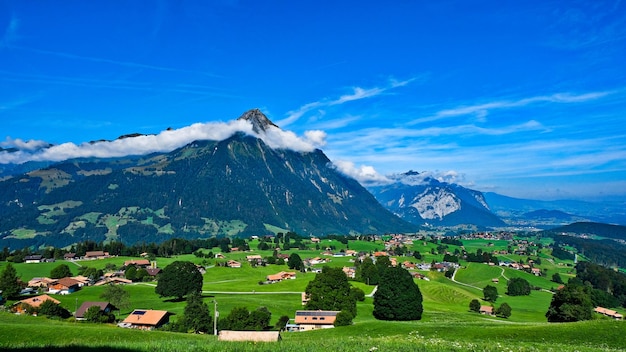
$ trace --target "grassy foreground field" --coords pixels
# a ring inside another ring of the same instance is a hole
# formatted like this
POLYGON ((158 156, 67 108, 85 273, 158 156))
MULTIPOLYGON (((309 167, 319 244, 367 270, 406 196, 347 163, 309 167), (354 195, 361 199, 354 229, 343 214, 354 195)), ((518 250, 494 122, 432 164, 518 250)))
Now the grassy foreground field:
POLYGON ((16 316, 6 313, 0 313, 0 349, 10 351, 234 351, 458 351, 623 351, 626 344, 625 327, 622 321, 599 320, 579 323, 561 324, 536 323, 508 324, 486 320, 472 322, 448 319, 444 314, 428 322, 390 322, 366 321, 347 327, 299 333, 282 333, 282 341, 274 343, 238 343, 217 341, 216 336, 172 333, 156 331, 147 332, 93 324, 55 321, 40 317, 16 316))

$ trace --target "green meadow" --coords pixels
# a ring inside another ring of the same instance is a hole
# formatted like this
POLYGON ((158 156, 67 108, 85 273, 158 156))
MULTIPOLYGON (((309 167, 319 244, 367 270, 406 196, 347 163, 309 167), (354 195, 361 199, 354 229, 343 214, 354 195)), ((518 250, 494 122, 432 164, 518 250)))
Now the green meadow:
MULTIPOLYGON (((623 351, 626 346, 626 321, 614 321, 598 316, 592 321, 562 324, 547 323, 545 316, 553 294, 542 290, 533 290, 529 296, 512 297, 505 295, 507 278, 524 277, 534 286, 549 290, 557 285, 549 280, 552 272, 560 272, 566 281, 570 268, 551 258, 542 258, 542 266, 550 276, 538 277, 521 271, 478 263, 461 263, 462 267, 456 273, 454 282, 437 271, 423 271, 429 280, 415 280, 423 295, 424 314, 421 321, 399 322, 378 321, 372 316, 373 300, 370 296, 358 304, 358 314, 352 326, 306 332, 283 332, 279 343, 243 343, 221 342, 213 335, 198 335, 154 331, 146 332, 119 328, 114 325, 100 325, 81 322, 52 320, 44 317, 17 316, 9 313, 0 313, 0 349, 11 351, 111 350, 130 351, 346 351, 623 351), (507 319, 481 315, 469 311, 469 301, 483 298, 481 288, 487 285, 497 286, 499 294, 495 307, 505 302, 512 306, 512 316, 507 319), (498 277, 499 283, 491 282, 498 277)), ((268 275, 290 270, 286 265, 251 266, 244 258, 249 254, 271 255, 272 251, 256 251, 256 242, 251 243, 253 251, 224 253, 226 259, 207 259, 189 255, 157 259, 158 266, 163 267, 176 260, 187 260, 207 266, 203 287, 203 298, 212 311, 216 305, 221 317, 225 317, 234 307, 244 306, 252 310, 265 305, 272 313, 272 325, 283 315, 293 318, 296 310, 301 309, 301 293, 316 274, 298 272, 296 280, 287 280, 273 284, 259 284, 268 275), (231 259, 241 261, 242 268, 228 268, 220 264, 231 259)), ((185 304, 155 295, 155 281, 124 286, 130 294, 131 308, 120 311, 118 315, 121 320, 136 308, 167 310, 173 313, 172 321, 182 316, 185 304)), ((285 253, 297 253, 304 259, 317 257, 329 259, 328 266, 354 266, 353 257, 325 257, 320 254, 327 247, 370 251, 383 250, 382 242, 352 241, 346 246, 337 241, 322 240, 319 250, 290 250, 285 253)), ((72 312, 85 301, 101 300, 102 287, 86 287, 70 295, 56 297, 65 308, 72 312)), ((14 264, 22 280, 49 275, 51 270, 65 261, 54 263, 14 264)), ((118 257, 99 260, 67 263, 75 274, 80 265, 104 269, 108 265, 122 266, 124 261, 137 258, 118 257)), ((425 262, 441 256, 430 254, 430 248, 436 248, 435 244, 418 242, 414 246, 430 257, 425 262)), ((352 285, 361 288, 369 296, 375 287, 352 281, 352 285)), ((418 262, 414 257, 398 257, 398 262, 418 262)), ((486 243, 477 243, 475 248, 486 248, 486 243)), ((1 270, 7 263, 0 263, 1 270)))

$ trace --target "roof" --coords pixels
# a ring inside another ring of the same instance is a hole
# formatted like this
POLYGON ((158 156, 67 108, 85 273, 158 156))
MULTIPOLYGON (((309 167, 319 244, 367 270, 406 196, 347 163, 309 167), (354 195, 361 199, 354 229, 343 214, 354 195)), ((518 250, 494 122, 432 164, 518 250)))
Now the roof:
POLYGON ((123 323, 127 323, 135 325, 140 325, 157 326, 165 318, 171 314, 170 312, 159 310, 150 310, 136 309, 125 319, 124 319, 123 323))
POLYGON ((103 251, 87 251, 85 255, 86 257, 99 256, 104 256, 107 254, 103 251))
POLYGON ((146 266, 150 265, 150 261, 147 259, 139 259, 135 260, 131 260, 125 261, 124 266, 135 265, 140 265, 138 266, 146 265, 146 266))
POLYGON ((339 311, 312 310, 311 310, 297 310, 295 317, 295 324, 314 324, 329 325, 333 325, 336 319, 336 317, 339 311))
POLYGON ((58 284, 69 288, 70 287, 77 285, 79 285, 80 282, 74 279, 68 277, 64 277, 64 278, 59 279, 54 282, 53 285, 57 285, 58 284))
POLYGON ((239 331, 221 330, 219 333, 218 340, 223 341, 242 341, 265 342, 273 342, 281 340, 280 331, 239 331))
POLYGON ((35 308, 39 307, 41 304, 47 300, 50 300, 56 304, 60 304, 60 301, 57 300, 47 295, 40 295, 40 296, 28 298, 23 300, 20 300, 19 302, 27 304, 35 308))
POLYGON ((491 306, 481 306, 480 308, 480 312, 491 313, 489 314, 493 313, 493 307, 491 306))
POLYGON ((83 302, 76 312, 75 315, 76 318, 83 318, 86 311, 90 308, 94 306, 98 306, 99 307, 101 311, 105 310, 107 306, 111 303, 107 302, 85 301, 87 302, 83 302))
POLYGON ((161 270, 160 268, 147 268, 146 270, 150 276, 155 276, 162 271, 161 270))

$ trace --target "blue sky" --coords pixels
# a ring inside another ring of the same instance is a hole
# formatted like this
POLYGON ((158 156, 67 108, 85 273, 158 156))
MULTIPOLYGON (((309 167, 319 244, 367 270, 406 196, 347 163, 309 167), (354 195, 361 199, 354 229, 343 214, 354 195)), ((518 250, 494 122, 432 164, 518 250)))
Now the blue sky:
MULTIPOLYGON (((0 152, 0 162, 19 162, 29 159, 82 155, 86 142, 137 132, 158 134, 168 128, 189 136, 235 128, 229 122, 251 108, 259 108, 292 137, 321 148, 338 167, 360 180, 381 179, 383 175, 415 170, 476 189, 517 197, 540 199, 602 199, 626 196, 626 2, 614 1, 97 1, 40 2, 0 0, 0 148, 20 147, 20 154, 0 152), (45 142, 63 146, 45 154, 34 150, 45 142)), ((172 132, 157 140, 143 141, 148 151, 178 146, 172 132)), ((111 150, 103 144, 101 150, 89 153, 105 156, 111 150)), ((130 152, 142 147, 123 145, 130 152)))

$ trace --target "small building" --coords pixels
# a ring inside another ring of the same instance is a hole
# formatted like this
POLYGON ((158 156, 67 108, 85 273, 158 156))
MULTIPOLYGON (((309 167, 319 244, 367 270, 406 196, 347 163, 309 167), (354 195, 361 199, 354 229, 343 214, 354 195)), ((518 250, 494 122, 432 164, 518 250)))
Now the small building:
POLYGON ((47 288, 49 284, 50 284, 56 280, 45 277, 37 277, 28 281, 27 287, 40 288, 40 287, 44 288, 47 288))
POLYGON ((283 280, 290 279, 296 279, 296 273, 294 272, 285 272, 283 271, 276 274, 266 276, 266 281, 273 283, 279 282, 283 280))
POLYGON ((494 307, 490 306, 481 306, 479 312, 480 314, 489 315, 494 315, 494 307))
POLYGON ((623 320, 623 315, 619 313, 616 311, 601 307, 595 307, 594 310, 595 312, 614 319, 617 320, 623 320))
POLYGON ((239 341, 262 342, 276 342, 281 340, 280 331, 243 331, 221 330, 218 335, 218 341, 239 341))
POLYGON ((227 265, 227 267, 234 268, 241 268, 241 263, 237 261, 233 260, 228 260, 227 265))
POLYGON ((307 292, 302 292, 301 297, 303 307, 304 306, 309 302, 310 298, 308 294, 305 293, 307 292))
POLYGON ((27 308, 26 305, 36 309, 45 301, 50 300, 57 305, 61 302, 49 296, 44 294, 39 296, 29 298, 21 300, 15 303, 13 309, 14 312, 20 314, 25 313, 27 308))
POLYGON ((40 263, 44 260, 43 259, 42 255, 27 255, 29 256, 25 256, 24 259, 25 263, 40 263))
POLYGON ((354 267, 347 267, 345 265, 342 269, 342 270, 347 277, 353 279, 356 277, 356 268, 354 267))
POLYGON ((81 304, 81 305, 75 313, 75 318, 78 320, 85 320, 84 316, 88 309, 94 306, 100 307, 99 308, 101 312, 109 313, 114 309, 115 309, 113 305, 112 305, 108 302, 86 301, 81 304))
POLYGON ((173 314, 167 311, 157 310, 152 310, 136 309, 121 323, 117 325, 121 327, 140 329, 143 330, 151 330, 155 328, 161 327, 169 322, 169 317, 173 314))
POLYGON ((71 261, 76 259, 76 253, 65 253, 64 256, 64 260, 66 260, 71 261))
POLYGON ((147 273, 152 277, 156 277, 161 271, 161 269, 159 268, 146 268, 147 273))
POLYGON ((107 284, 131 284, 133 280, 124 279, 126 278, 116 277, 106 277, 101 280, 95 283, 94 286, 99 286, 107 284))
POLYGON ((64 295, 71 294, 79 289, 79 281, 73 279, 68 277, 67 277, 56 280, 48 285, 48 292, 53 294, 57 294, 64 295))
POLYGON ((89 260, 102 259, 109 258, 110 256, 108 252, 100 251, 89 251, 85 253, 84 259, 89 260))
POLYGON ((297 331, 305 331, 319 329, 329 328, 333 328, 335 323, 336 317, 339 311, 308 310, 307 310, 300 310, 296 311, 294 323, 298 326, 297 331))
POLYGON ((499 278, 494 278, 490 281, 492 281, 492 283, 497 283, 495 284, 499 283, 499 278))
POLYGON ((130 266, 134 266, 142 268, 146 268, 150 266, 151 264, 149 260, 147 259, 132 259, 134 260, 129 260, 125 261, 124 266, 126 267, 130 266))

